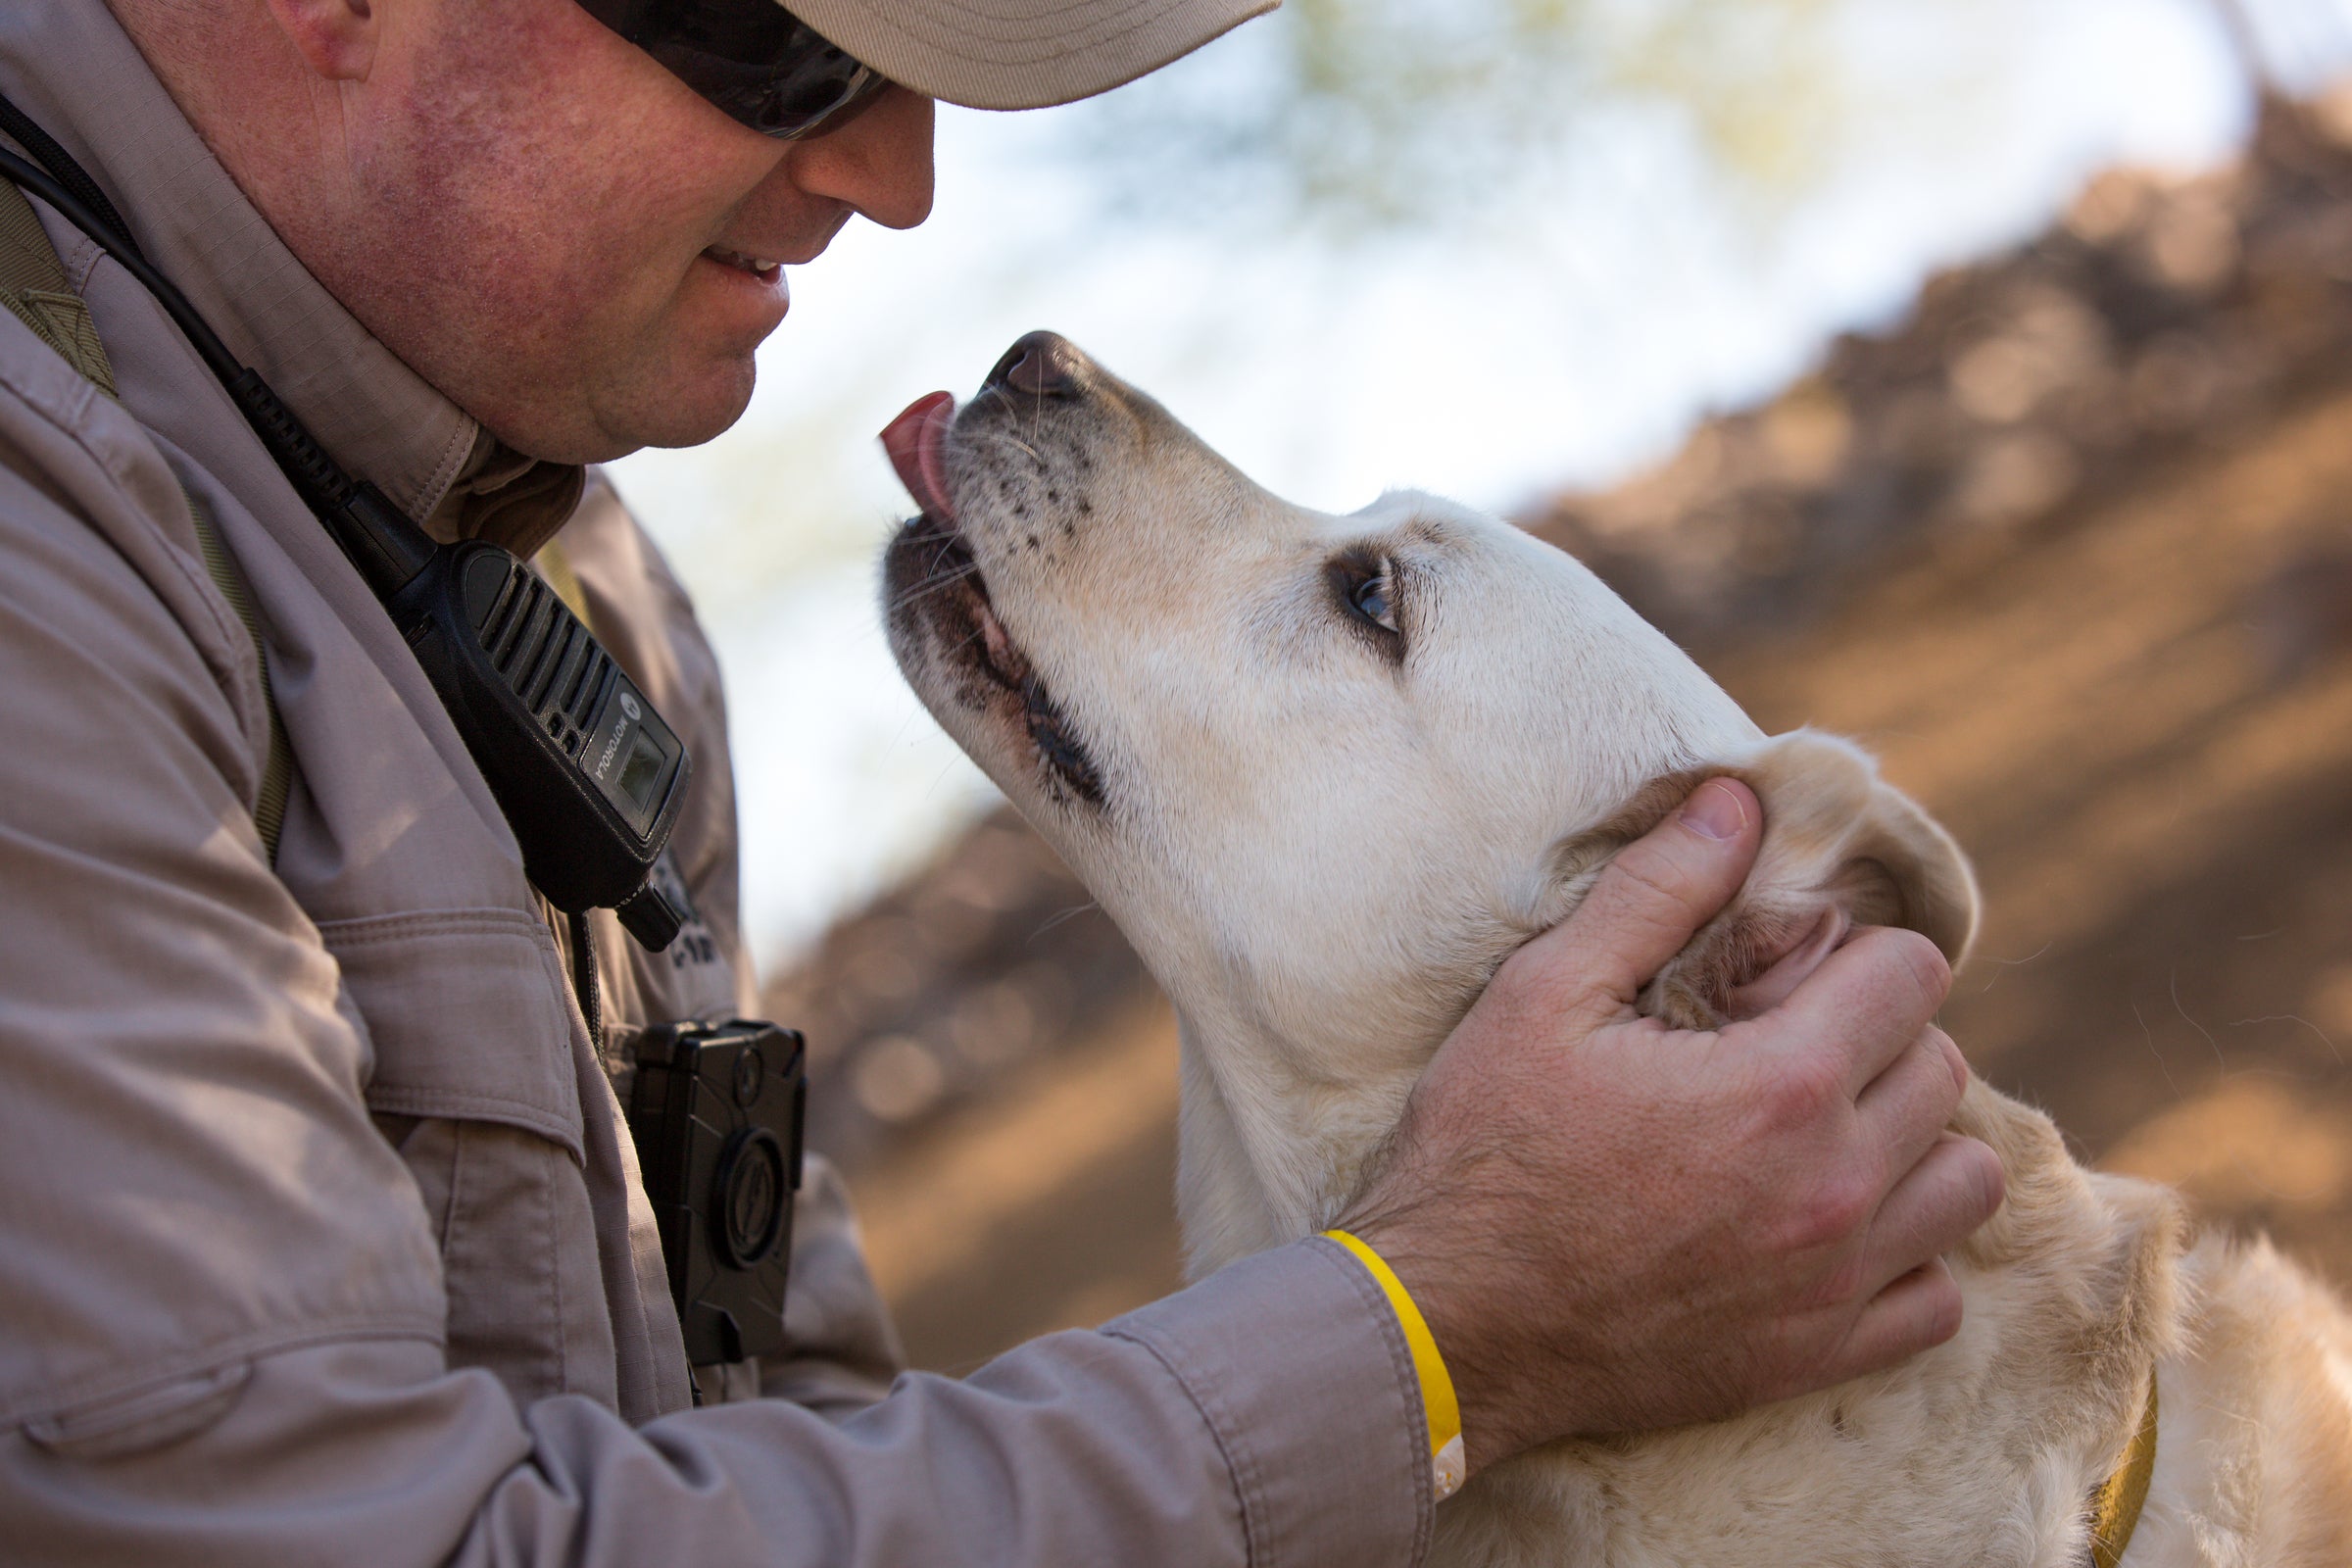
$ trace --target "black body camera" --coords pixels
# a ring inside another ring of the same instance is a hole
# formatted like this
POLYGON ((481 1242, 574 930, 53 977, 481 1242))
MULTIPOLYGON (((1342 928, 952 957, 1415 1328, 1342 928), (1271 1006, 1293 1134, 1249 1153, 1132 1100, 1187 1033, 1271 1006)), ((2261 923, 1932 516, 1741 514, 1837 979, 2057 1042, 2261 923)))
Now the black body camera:
POLYGON ((653 1204, 690 1364, 700 1366, 755 1358, 782 1348, 784 1293, 791 1250, 794 1196, 800 1186, 806 1087, 802 1036, 762 1020, 721 1022, 655 1025, 639 1039, 629 1118, 646 1191, 653 1204))

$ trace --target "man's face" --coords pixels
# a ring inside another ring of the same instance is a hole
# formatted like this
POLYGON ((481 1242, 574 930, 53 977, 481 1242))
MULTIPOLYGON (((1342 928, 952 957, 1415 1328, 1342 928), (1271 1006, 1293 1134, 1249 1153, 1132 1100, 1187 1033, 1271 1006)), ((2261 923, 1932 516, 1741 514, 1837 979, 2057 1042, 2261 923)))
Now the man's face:
POLYGON ((335 122, 324 141, 348 185, 312 211, 268 214, 328 286, 383 341, 513 448, 543 458, 576 463, 710 439, 740 416, 754 386, 754 350, 784 318, 788 295, 780 265, 810 261, 856 212, 893 228, 920 223, 932 203, 932 102, 896 87, 842 126, 802 142, 780 143, 737 124, 569 0, 375 0, 370 16, 378 32, 364 79, 332 84, 335 122))

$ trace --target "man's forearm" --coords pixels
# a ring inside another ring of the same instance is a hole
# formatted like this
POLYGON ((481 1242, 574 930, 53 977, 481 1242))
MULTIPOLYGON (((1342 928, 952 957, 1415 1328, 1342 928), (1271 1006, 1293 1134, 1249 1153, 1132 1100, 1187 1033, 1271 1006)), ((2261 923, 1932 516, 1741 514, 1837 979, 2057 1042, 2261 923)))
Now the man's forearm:
POLYGON ((885 1400, 836 1425, 776 1399, 683 1412, 633 1430, 593 1400, 564 1396, 519 1410, 486 1373, 444 1373, 438 1347, 416 1340, 350 1341, 292 1348, 216 1369, 151 1396, 149 1424, 40 1423, 0 1440, 0 1512, 12 1520, 11 1550, 35 1561, 168 1560, 186 1565, 324 1562, 346 1565, 564 1561, 587 1567, 665 1561, 826 1565, 1155 1563, 1406 1564, 1424 1550, 1431 1505, 1419 1446, 1416 1386, 1385 1302, 1328 1243, 1304 1243, 1260 1256, 1096 1332, 1055 1335, 1006 1354, 966 1381, 910 1375, 885 1400))

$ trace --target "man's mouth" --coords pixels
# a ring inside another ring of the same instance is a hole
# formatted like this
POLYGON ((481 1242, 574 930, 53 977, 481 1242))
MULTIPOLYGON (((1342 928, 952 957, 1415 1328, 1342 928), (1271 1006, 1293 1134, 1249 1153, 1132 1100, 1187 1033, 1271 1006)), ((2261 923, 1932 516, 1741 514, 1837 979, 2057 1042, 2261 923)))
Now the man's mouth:
POLYGON ((1049 793, 1077 797, 1099 807, 1103 799, 1101 771, 997 613, 969 540, 959 525, 945 464, 945 446, 956 411, 953 396, 941 391, 916 400, 882 431, 881 442, 901 480, 921 510, 890 547, 890 616, 927 629, 942 661, 972 678, 963 695, 969 707, 995 707, 1021 724, 1043 768, 1049 793))
POLYGON ((718 264, 746 273, 763 282, 773 281, 780 270, 780 263, 712 244, 702 251, 703 256, 718 264))

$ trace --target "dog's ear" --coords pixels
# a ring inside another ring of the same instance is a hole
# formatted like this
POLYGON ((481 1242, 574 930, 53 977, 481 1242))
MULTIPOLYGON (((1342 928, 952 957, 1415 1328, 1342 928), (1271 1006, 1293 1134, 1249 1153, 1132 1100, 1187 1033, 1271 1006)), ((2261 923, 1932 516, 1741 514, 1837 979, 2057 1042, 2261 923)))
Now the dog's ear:
POLYGON ((1766 740, 1742 756, 1651 780, 1605 822, 1561 844, 1553 854, 1558 888, 1576 902, 1616 851, 1647 831, 1705 778, 1729 775, 1748 783, 1764 806, 1764 838, 1756 862, 1740 893, 1656 977, 1640 998, 1641 1010, 1683 1028, 1706 1028, 1758 1012, 1782 1000, 1857 924, 1905 926, 1929 937, 1957 967, 1974 936, 1979 899, 1968 861, 1950 838, 1910 799, 1880 780, 1873 760, 1848 742, 1801 729, 1766 740))

